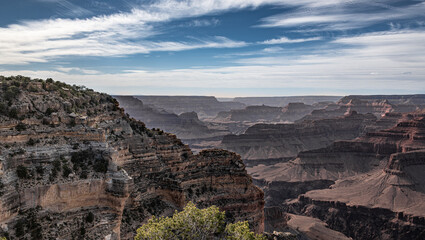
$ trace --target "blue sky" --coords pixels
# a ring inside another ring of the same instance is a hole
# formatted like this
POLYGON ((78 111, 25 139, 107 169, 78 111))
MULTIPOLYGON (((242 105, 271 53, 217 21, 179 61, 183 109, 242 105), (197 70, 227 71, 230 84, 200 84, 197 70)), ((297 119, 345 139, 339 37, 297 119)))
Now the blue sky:
POLYGON ((398 94, 425 93, 425 1, 417 0, 330 0, 324 1, 302 0, 155 0, 3 0, 0 7, 0 75, 22 75, 41 78, 50 77, 73 84, 82 85, 111 94, 180 95, 212 95, 222 97, 251 96, 330 95, 365 94, 398 94))

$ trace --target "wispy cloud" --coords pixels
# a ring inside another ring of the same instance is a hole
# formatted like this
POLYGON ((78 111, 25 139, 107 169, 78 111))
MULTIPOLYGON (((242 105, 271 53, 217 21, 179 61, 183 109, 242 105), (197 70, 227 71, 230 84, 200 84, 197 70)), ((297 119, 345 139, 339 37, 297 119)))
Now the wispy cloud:
MULTIPOLYGON (((268 0, 204 1, 182 1, 164 0, 148 5, 140 6, 127 13, 118 13, 110 15, 105 15, 84 19, 53 19, 33 21, 26 21, 19 24, 14 24, 0 29, 0 64, 24 64, 34 62, 44 62, 63 56, 120 56, 139 53, 148 53, 152 51, 179 51, 199 48, 242 47, 245 42, 235 41, 222 37, 212 37, 208 40, 201 41, 157 42, 145 40, 157 34, 153 27, 153 23, 165 22, 175 19, 200 16, 209 13, 224 11, 237 8, 256 7, 263 4, 277 3, 277 0, 268 0)), ((206 22, 196 22, 198 26, 206 22)), ((64 0, 57 0, 66 5, 64 0)))
POLYGON ((279 37, 281 38, 267 40, 260 43, 265 44, 270 44, 270 45, 274 44, 278 44, 295 43, 300 43, 305 42, 322 40, 322 37, 301 38, 297 39, 290 39, 286 37, 279 37))
POLYGON ((76 67, 57 67, 56 70, 58 70, 58 71, 70 74, 72 73, 75 74, 75 73, 79 74, 92 75, 96 74, 100 74, 102 73, 96 70, 84 69, 76 67))
POLYGON ((216 26, 220 24, 220 20, 216 19, 217 18, 214 18, 210 19, 195 19, 181 25, 183 27, 201 27, 216 26))
POLYGON ((358 89, 371 89, 393 93, 401 92, 416 93, 425 88, 425 70, 423 66, 425 59, 425 46, 422 42, 425 37, 425 32, 409 30, 410 31, 392 31, 364 34, 352 37, 340 37, 330 44, 336 51, 320 50, 302 55, 294 56, 279 56, 252 58, 248 58, 238 61, 239 66, 207 68, 190 68, 169 70, 151 71, 143 69, 131 69, 127 71, 115 74, 100 74, 94 78, 90 75, 78 74, 68 74, 62 71, 0 71, 4 75, 19 74, 43 78, 52 77, 80 85, 82 84, 94 88, 116 94, 116 79, 120 79, 120 86, 135 90, 127 92, 131 94, 140 94, 141 89, 154 86, 160 88, 183 88, 187 87, 212 88, 220 86, 221 91, 232 88, 236 96, 239 87, 258 88, 258 79, 261 79, 261 87, 273 89, 305 88, 305 85, 318 91, 309 94, 318 94, 323 93, 324 89, 328 92, 339 92, 343 94, 349 94, 358 89))
POLYGON ((321 5, 309 5, 301 7, 289 14, 280 14, 264 18, 262 23, 258 27, 281 27, 285 28, 294 27, 305 27, 311 30, 327 31, 332 30, 343 30, 361 28, 387 21, 409 19, 416 17, 425 17, 425 2, 418 2, 399 7, 395 7, 381 3, 376 3, 372 1, 345 1, 335 1, 335 7, 325 7, 321 5))
POLYGON ((38 0, 36 1, 47 3, 56 4, 60 7, 56 9, 61 16, 73 17, 77 17, 86 16, 92 14, 92 12, 86 9, 74 4, 69 1, 65 0, 38 0))

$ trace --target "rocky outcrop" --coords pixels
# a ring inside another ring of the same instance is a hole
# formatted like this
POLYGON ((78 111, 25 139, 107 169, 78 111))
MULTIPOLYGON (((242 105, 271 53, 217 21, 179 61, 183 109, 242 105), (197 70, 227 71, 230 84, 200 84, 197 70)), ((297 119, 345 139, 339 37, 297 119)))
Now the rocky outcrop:
POLYGON ((241 155, 249 166, 257 165, 260 163, 269 164, 283 161, 293 157, 297 156, 299 152, 309 150, 325 147, 337 140, 353 139, 365 133, 369 125, 373 125, 377 118, 369 114, 364 115, 353 112, 345 116, 332 119, 327 119, 308 121, 292 124, 257 124, 247 129, 245 133, 240 135, 228 135, 223 138, 222 143, 222 147, 236 152, 241 155))
MULTIPOLYGON (((214 204, 225 210, 229 220, 247 220, 255 231, 260 232, 264 229, 263 192, 253 184, 240 157, 224 150, 207 150, 196 155, 174 135, 158 130, 150 130, 142 123, 126 116, 116 100, 105 94, 100 94, 88 89, 52 81, 32 80, 21 76, 2 79, 0 95, 0 136, 1 140, 0 165, 0 211, 1 235, 8 234, 8 239, 53 239, 132 239, 136 229, 153 215, 169 215, 183 207, 188 200, 202 207, 214 204)), ((186 116, 193 121, 192 116, 186 116)))
POLYGON ((216 116, 218 112, 224 111, 228 111, 232 109, 241 109, 245 107, 244 103, 236 102, 219 102, 215 97, 199 96, 134 96, 143 101, 147 105, 151 105, 158 109, 163 109, 170 113, 180 114, 193 111, 197 113, 201 119, 216 116))
POLYGON ((292 122, 303 117, 311 112, 315 107, 310 105, 306 105, 303 103, 290 103, 284 107, 273 107, 264 105, 258 106, 249 106, 244 109, 233 110, 226 112, 220 112, 214 120, 219 121, 247 122, 292 122))
MULTIPOLYGON (((425 204, 425 183, 423 176, 425 169, 425 115, 422 110, 405 116, 412 119, 399 122, 396 126, 387 130, 370 133, 363 137, 352 141, 345 141, 337 142, 326 148, 300 153, 297 159, 291 162, 293 166, 287 166, 287 170, 281 171, 284 176, 296 172, 303 168, 302 173, 298 179, 318 180, 322 181, 326 179, 336 181, 330 188, 309 191, 299 197, 297 201, 288 201, 280 205, 283 210, 312 217, 318 218, 327 223, 329 227, 355 239, 422 239, 425 235, 425 204)), ((297 178, 292 176, 291 180, 297 178)))
POLYGON ((233 101, 243 103, 249 106, 258 105, 265 105, 275 107, 283 107, 291 103, 297 102, 302 103, 309 105, 312 105, 316 103, 325 102, 335 102, 341 99, 341 96, 292 96, 288 97, 237 97, 233 99, 233 101))
POLYGON ((132 117, 144 123, 149 128, 158 128, 164 131, 175 134, 181 139, 185 141, 196 142, 202 141, 199 139, 206 139, 224 136, 228 131, 222 131, 214 129, 209 129, 207 125, 198 119, 198 116, 196 112, 190 112, 177 115, 173 113, 169 113, 163 110, 159 110, 149 106, 144 105, 142 101, 132 96, 114 96, 118 101, 121 107, 132 117))
POLYGON ((335 104, 331 104, 321 109, 314 110, 310 114, 299 120, 299 121, 319 119, 334 117, 339 116, 351 111, 356 111, 359 113, 371 113, 380 118, 388 113, 405 113, 414 111, 425 107, 425 95, 372 95, 358 96, 354 95, 344 97, 335 104))
POLYGON ((407 105, 412 104, 417 105, 421 105, 425 104, 425 94, 415 94, 413 95, 352 95, 346 96, 340 99, 340 102, 345 104, 349 102, 353 99, 358 99, 366 101, 381 101, 386 100, 388 101, 392 104, 401 105, 407 105))

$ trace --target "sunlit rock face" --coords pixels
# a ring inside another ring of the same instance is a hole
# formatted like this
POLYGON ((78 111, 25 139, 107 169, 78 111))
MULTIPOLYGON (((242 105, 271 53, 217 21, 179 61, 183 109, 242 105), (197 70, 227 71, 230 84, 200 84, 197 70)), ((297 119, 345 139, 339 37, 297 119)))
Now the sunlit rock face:
POLYGON ((116 100, 105 94, 97 93, 92 90, 52 81, 35 81, 22 77, 2 79, 0 97, 1 108, 0 121, 0 172, 1 182, 0 213, 1 231, 8 234, 10 238, 57 239, 133 239, 136 229, 153 215, 170 215, 176 210, 182 209, 188 201, 192 201, 202 208, 214 204, 225 210, 229 218, 235 220, 247 220, 255 231, 260 232, 264 229, 263 192, 253 185, 239 156, 223 150, 208 150, 196 155, 174 135, 158 130, 150 130, 142 123, 126 116, 116 100))

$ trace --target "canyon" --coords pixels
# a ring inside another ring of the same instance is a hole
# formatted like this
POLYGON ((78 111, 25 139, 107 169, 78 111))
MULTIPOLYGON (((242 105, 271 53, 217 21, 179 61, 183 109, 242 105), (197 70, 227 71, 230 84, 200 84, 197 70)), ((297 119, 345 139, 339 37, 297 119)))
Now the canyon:
POLYGON ((249 99, 221 102, 212 97, 170 97, 110 96, 82 87, 52 81, 18 77, 1 78, 0 111, 0 224, 0 234, 12 239, 132 239, 140 226, 153 216, 169 216, 191 201, 201 208, 215 205, 224 210, 228 221, 248 221, 253 231, 264 234, 269 239, 420 239, 425 236, 425 183, 423 177, 425 170, 425 113, 423 109, 425 99, 423 95, 381 96, 346 96, 335 102, 323 102, 332 99, 293 98, 302 101, 276 106, 285 99, 275 98, 275 106, 249 105, 249 99), (187 105, 191 98, 195 98, 194 105, 187 105))
POLYGON ((223 135, 220 143, 199 145, 199 150, 211 147, 223 148, 240 154, 255 184, 265 192, 265 230, 270 232, 277 231, 289 231, 303 239, 421 239, 424 233, 423 214, 416 209, 422 209, 423 197, 423 160, 423 119, 424 95, 409 95, 387 96, 382 95, 364 96, 345 96, 334 102, 289 103, 284 106, 278 104, 282 99, 266 99, 274 104, 266 105, 254 105, 264 103, 264 99, 242 99, 233 100, 249 105, 245 108, 219 112, 216 117, 203 119, 204 125, 214 123, 231 134, 223 135))
POLYGON ((132 239, 137 229, 152 216, 169 215, 185 206, 189 200, 201 207, 215 205, 226 211, 227 220, 234 221, 247 220, 254 231, 261 233, 264 229, 264 193, 253 184, 240 157, 233 153, 223 150, 205 150, 196 155, 174 135, 158 129, 147 129, 145 124, 127 116, 113 97, 82 87, 72 86, 51 80, 31 79, 19 76, 1 79, 0 130, 1 147, 0 162, 1 189, 0 210, 1 234, 9 239, 132 239))

